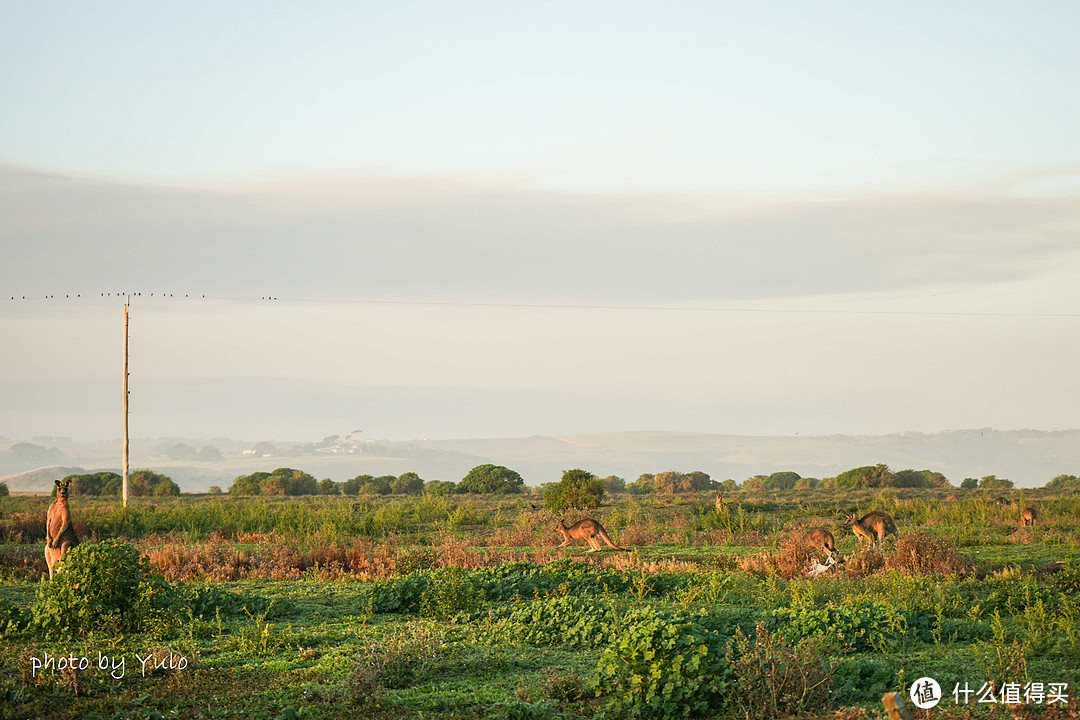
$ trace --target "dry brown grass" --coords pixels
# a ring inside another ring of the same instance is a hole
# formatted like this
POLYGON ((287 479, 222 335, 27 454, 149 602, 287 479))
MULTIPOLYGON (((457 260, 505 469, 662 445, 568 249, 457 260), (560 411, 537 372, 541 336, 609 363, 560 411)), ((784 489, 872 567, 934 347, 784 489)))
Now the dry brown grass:
POLYGON ((864 578, 885 568, 886 564, 885 553, 879 549, 873 548, 865 548, 843 558, 842 565, 837 566, 844 576, 854 578, 864 578))
POLYGON ((537 542, 531 527, 523 527, 516 524, 513 526, 496 528, 489 539, 489 546, 498 547, 530 547, 537 542))
POLYGON ((885 555, 885 567, 918 576, 931 575, 948 575, 952 574, 967 575, 972 571, 973 563, 970 559, 960 553, 955 545, 949 540, 917 532, 904 534, 897 540, 895 551, 885 555))
POLYGON ((13 544, 26 543, 37 543, 45 540, 46 520, 46 511, 42 510, 12 512, 8 518, 0 520, 0 542, 13 544))
POLYGON ((623 547, 637 547, 646 546, 654 542, 653 535, 651 531, 643 525, 637 524, 633 524, 621 530, 618 535, 617 539, 612 538, 618 544, 623 547))
POLYGON ((231 581, 249 578, 292 579, 307 574, 320 579, 341 579, 345 577, 370 578, 385 578, 398 574, 398 563, 409 557, 408 551, 400 547, 395 536, 388 536, 379 545, 366 538, 358 538, 350 545, 328 542, 306 549, 295 546, 271 534, 258 536, 254 549, 241 549, 221 543, 186 543, 175 538, 158 545, 143 546, 143 550, 156 570, 169 580, 203 579, 217 581, 231 581))
POLYGON ((787 536, 783 541, 778 549, 774 551, 763 551, 759 554, 740 557, 737 562, 742 571, 764 574, 774 573, 786 579, 793 579, 799 577, 805 577, 811 565, 812 555, 803 538, 801 533, 797 532, 787 536))

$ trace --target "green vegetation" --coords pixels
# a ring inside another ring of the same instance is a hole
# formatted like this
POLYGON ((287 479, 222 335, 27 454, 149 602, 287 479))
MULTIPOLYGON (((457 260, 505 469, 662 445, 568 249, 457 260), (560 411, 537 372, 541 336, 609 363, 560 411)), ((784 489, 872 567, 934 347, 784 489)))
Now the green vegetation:
POLYGON ((635 494, 662 493, 666 494, 685 493, 702 490, 720 488, 719 484, 712 481, 708 474, 698 471, 687 473, 678 472, 670 470, 654 474, 643 474, 633 483, 627 486, 627 491, 635 494))
POLYGON ((116 636, 131 632, 159 633, 179 623, 177 614, 179 599, 173 587, 155 576, 148 560, 134 547, 111 540, 95 544, 84 543, 69 551, 61 560, 56 577, 52 581, 39 585, 31 611, 33 618, 32 628, 46 638, 70 641, 86 633, 101 632, 116 636))
POLYGON ((602 503, 605 492, 605 481, 587 471, 579 469, 572 469, 564 472, 560 482, 545 486, 542 490, 545 505, 552 510, 559 511, 570 509, 588 509, 598 507, 602 503))
POLYGON ((487 494, 502 494, 521 493, 524 487, 524 481, 518 473, 505 467, 492 464, 486 464, 473 467, 456 486, 455 492, 460 493, 487 494))
MULTIPOLYGON (((118 497, 122 495, 123 477, 115 472, 103 471, 98 473, 68 475, 62 480, 71 482, 70 491, 73 496, 111 496, 118 497)), ((179 497, 180 487, 167 476, 147 469, 141 469, 129 474, 128 483, 129 495, 137 497, 179 497)))
POLYGON ((316 494, 318 486, 316 479, 312 476, 302 471, 289 468, 279 468, 271 472, 257 472, 237 477, 228 490, 229 494, 242 496, 247 495, 263 495, 272 496, 287 495, 291 496, 316 494))
MULTIPOLYGON (((77 496, 70 505, 84 543, 66 556, 56 580, 44 583, 43 526, 47 497, 0 497, 0 704, 15 717, 56 718, 373 718, 707 718, 843 717, 881 716, 880 696, 925 675, 936 678, 947 695, 941 717, 1010 717, 1007 708, 954 705, 954 684, 1080 682, 1080 497, 1073 491, 1023 490, 1023 504, 1040 510, 1035 527, 1016 527, 1019 506, 995 504, 999 490, 934 487, 823 489, 783 474, 773 480, 788 490, 725 489, 725 508, 716 510, 712 490, 609 495, 590 511, 630 553, 604 551, 586 556, 581 546, 556 549, 555 511, 535 508, 541 492, 437 494, 428 482, 423 494, 136 498, 125 509, 112 497, 77 496), (842 526, 846 512, 890 513, 901 532, 881 550, 857 550, 854 536, 842 526), (844 562, 817 579, 806 579, 809 557, 798 537, 809 526, 831 529, 844 562), (88 659, 84 669, 57 666, 58 657, 88 659)), ((569 510, 567 521, 587 514, 569 510)))

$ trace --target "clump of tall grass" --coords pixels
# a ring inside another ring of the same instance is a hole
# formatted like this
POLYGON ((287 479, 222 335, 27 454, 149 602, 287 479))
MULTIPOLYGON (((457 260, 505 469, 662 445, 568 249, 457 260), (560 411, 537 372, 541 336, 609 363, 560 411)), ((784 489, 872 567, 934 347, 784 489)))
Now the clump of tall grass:
POLYGON ((727 662, 736 679, 738 691, 732 694, 739 713, 747 718, 769 719, 820 710, 828 704, 832 678, 840 664, 840 660, 828 660, 835 653, 835 649, 826 647, 828 642, 820 638, 812 638, 793 643, 767 629, 763 623, 757 623, 754 639, 748 638, 740 629, 736 630, 734 641, 728 645, 727 662))
POLYGON ((889 569, 894 569, 913 575, 968 575, 973 567, 973 562, 961 554, 953 543, 944 538, 936 537, 920 532, 903 534, 897 541, 895 551, 886 555, 885 566, 889 569))
MULTIPOLYGON (((0 542, 7 544, 34 543, 42 542, 45 538, 46 510, 41 510, 14 511, 7 517, 0 519, 0 542)), ((85 526, 82 529, 85 534, 85 526)), ((79 527, 75 531, 79 533, 79 527)))
POLYGON ((865 578, 883 569, 886 565, 884 553, 877 548, 867 548, 844 557, 842 569, 844 576, 858 578, 865 578))
POLYGON ((38 578, 49 571, 42 552, 27 546, 7 545, 0 547, 0 580, 9 580, 38 578))
POLYGON ((522 527, 515 526, 497 528, 489 539, 490 545, 500 547, 532 547, 536 541, 531 527, 522 527))
POLYGON ((424 494, 412 505, 411 514, 415 521, 422 524, 429 524, 447 520, 453 510, 451 503, 445 495, 424 494))
POLYGON ((634 524, 622 529, 619 534, 617 541, 622 547, 630 547, 645 546, 654 542, 654 530, 641 524, 634 524))
POLYGON ((303 577, 318 579, 341 579, 345 577, 380 578, 393 576, 397 572, 399 559, 406 556, 392 536, 377 544, 367 538, 356 538, 350 543, 326 541, 305 548, 285 542, 273 533, 260 536, 254 547, 238 548, 211 542, 191 543, 175 538, 165 543, 145 548, 145 552, 154 568, 168 579, 228 581, 250 578, 289 579, 303 577))
POLYGON ((739 566, 743 571, 761 574, 775 574, 785 579, 791 579, 805 576, 811 565, 812 555, 801 533, 795 533, 787 536, 777 550, 766 550, 754 555, 743 556, 738 559, 739 566))
POLYGON ((152 547, 146 550, 146 554, 152 566, 169 581, 200 578, 217 581, 235 581, 249 576, 252 566, 250 555, 243 551, 214 543, 192 545, 185 543, 175 542, 159 547, 152 547))

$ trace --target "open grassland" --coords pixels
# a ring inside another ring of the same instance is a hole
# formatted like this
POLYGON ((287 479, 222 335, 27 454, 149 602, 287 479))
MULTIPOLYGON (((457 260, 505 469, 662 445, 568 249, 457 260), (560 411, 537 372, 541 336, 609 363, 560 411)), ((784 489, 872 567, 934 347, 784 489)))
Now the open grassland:
POLYGON ((705 495, 615 495, 598 510, 558 517, 531 495, 477 496, 246 498, 203 496, 133 501, 126 510, 113 501, 76 497, 70 505, 83 542, 116 539, 136 547, 164 580, 150 588, 146 623, 66 633, 55 630, 65 609, 45 596, 44 523, 48 497, 0 497, 0 718, 344 718, 775 717, 798 713, 815 717, 880 717, 880 695, 930 675, 947 696, 931 717, 1076 717, 1074 700, 1006 707, 951 694, 957 685, 977 691, 989 680, 1001 691, 1080 682, 1080 497, 1027 490, 1008 493, 1040 513, 1035 527, 1016 527, 1019 505, 997 506, 993 495, 944 489, 736 494, 722 511, 705 495), (626 551, 584 554, 584 542, 560 549, 554 524, 587 516, 598 518, 626 551), (882 551, 861 549, 842 521, 848 512, 886 511, 900 529, 882 551), (844 561, 816 580, 804 577, 814 555, 798 539, 814 526, 831 530, 844 561), (47 657, 88 658, 85 670, 38 666, 47 657))

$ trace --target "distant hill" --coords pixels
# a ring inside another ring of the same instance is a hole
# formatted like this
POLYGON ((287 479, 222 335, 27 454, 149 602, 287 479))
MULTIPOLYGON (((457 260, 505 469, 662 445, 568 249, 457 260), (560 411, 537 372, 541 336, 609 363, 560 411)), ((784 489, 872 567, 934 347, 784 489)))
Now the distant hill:
POLYGON ((46 494, 52 491, 56 480, 60 480, 69 475, 82 473, 86 472, 82 467, 74 467, 49 466, 33 470, 0 477, 0 482, 6 483, 10 492, 17 493, 31 493, 46 494))
MULTIPOLYGON (((930 433, 903 433, 875 436, 746 436, 662 431, 622 432, 581 435, 365 443, 361 451, 336 454, 301 452, 303 444, 279 442, 270 457, 242 451, 257 444, 215 438, 213 442, 226 450, 218 461, 181 461, 161 456, 158 441, 144 439, 132 443, 131 469, 148 468, 167 474, 186 492, 203 492, 212 484, 226 489, 238 475, 281 467, 299 468, 319 478, 328 477, 339 482, 363 473, 377 475, 417 471, 425 480, 460 480, 473 466, 490 462, 516 469, 530 486, 558 480, 566 469, 580 467, 602 476, 613 474, 630 481, 647 472, 701 470, 720 480, 731 478, 740 483, 753 475, 792 470, 805 477, 829 477, 855 467, 884 463, 894 470, 931 470, 943 473, 956 486, 965 478, 992 475, 1010 479, 1019 487, 1040 487, 1059 474, 1080 474, 1080 430, 1047 431, 978 429, 930 433)), ((68 474, 116 468, 119 463, 119 445, 63 445, 64 454, 88 468, 51 466, 2 478, 13 492, 49 492, 54 480, 68 474)))

